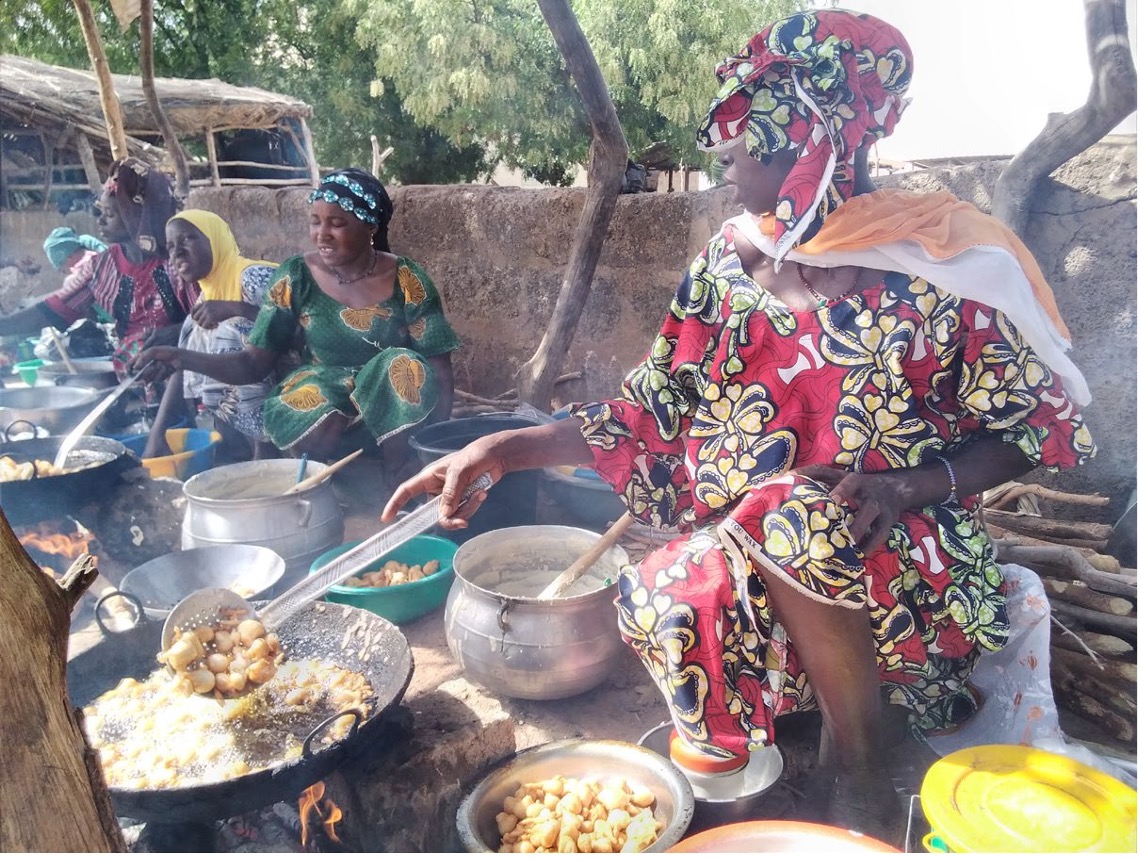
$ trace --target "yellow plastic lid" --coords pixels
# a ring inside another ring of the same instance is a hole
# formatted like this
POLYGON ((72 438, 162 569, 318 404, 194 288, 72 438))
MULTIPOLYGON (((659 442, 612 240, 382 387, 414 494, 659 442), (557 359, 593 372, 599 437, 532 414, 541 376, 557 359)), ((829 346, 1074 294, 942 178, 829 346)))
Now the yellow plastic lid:
POLYGON ((933 832, 954 852, 1137 852, 1137 792, 1111 776, 1068 757, 1028 747, 1012 745, 989 745, 962 749, 938 761, 926 773, 921 790, 921 804, 933 832))

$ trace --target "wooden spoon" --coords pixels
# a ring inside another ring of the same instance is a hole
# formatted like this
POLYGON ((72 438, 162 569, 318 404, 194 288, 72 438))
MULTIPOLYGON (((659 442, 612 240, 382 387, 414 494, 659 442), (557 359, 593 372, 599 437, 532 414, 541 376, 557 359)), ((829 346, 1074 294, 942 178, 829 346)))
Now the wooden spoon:
POLYGON ((294 495, 314 487, 326 478, 341 469, 350 462, 363 453, 363 449, 359 449, 311 476, 300 481, 284 493, 286 495, 294 495))
POLYGON ((593 545, 554 580, 537 596, 541 600, 547 600, 559 597, 562 593, 595 563, 627 530, 635 521, 635 517, 627 510, 600 538, 597 542, 593 545))

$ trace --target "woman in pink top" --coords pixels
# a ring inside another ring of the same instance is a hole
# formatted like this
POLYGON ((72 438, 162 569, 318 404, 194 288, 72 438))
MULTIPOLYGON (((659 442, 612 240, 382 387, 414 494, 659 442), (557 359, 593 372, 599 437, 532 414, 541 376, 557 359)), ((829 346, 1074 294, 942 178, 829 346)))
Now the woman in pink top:
POLYGON ((165 239, 165 224, 179 209, 169 179, 158 170, 133 157, 114 162, 95 210, 100 229, 111 246, 95 259, 89 279, 69 278, 61 288, 29 308, 0 318, 0 334, 22 334, 50 326, 63 329, 97 309, 113 322, 119 346, 113 358, 120 375, 127 360, 142 348, 143 343, 176 343, 181 324, 198 298, 198 289, 168 269, 165 239))

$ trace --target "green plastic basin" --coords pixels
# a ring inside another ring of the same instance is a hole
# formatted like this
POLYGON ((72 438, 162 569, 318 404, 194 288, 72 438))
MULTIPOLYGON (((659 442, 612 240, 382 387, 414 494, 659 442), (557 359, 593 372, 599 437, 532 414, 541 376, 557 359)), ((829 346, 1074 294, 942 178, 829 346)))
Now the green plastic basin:
MULTIPOLYGON (((449 540, 433 536, 416 536, 362 569, 355 576, 380 570, 387 561, 394 560, 410 566, 423 565, 434 559, 439 561, 441 568, 432 574, 415 581, 381 587, 351 587, 336 585, 329 588, 325 597, 327 601, 362 608, 397 624, 416 619, 440 607, 445 601, 454 578, 452 562, 459 545, 449 540)), ((311 573, 361 543, 356 541, 343 544, 324 553, 311 563, 311 573)))

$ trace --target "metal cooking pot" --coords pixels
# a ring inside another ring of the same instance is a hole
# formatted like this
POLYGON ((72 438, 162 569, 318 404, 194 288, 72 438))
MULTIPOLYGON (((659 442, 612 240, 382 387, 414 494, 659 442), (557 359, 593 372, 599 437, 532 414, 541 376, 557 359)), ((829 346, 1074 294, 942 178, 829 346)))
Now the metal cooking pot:
MULTIPOLYGON (((111 487, 119 482, 124 471, 141 465, 141 461, 119 441, 98 436, 82 436, 68 458, 66 466, 86 463, 91 465, 75 472, 0 483, 0 505, 12 525, 24 525, 72 514, 85 505, 106 494, 111 487)), ((0 456, 7 456, 20 463, 38 460, 52 462, 64 438, 56 436, 0 443, 0 456)))
MULTIPOLYGON (((226 465, 207 470, 187 480, 182 487, 187 501, 183 522, 181 546, 185 549, 221 544, 250 544, 270 548, 285 560, 286 570, 276 587, 277 594, 307 576, 310 563, 320 554, 342 543, 344 538, 344 516, 330 477, 309 490, 290 496, 283 494, 297 482, 300 460, 275 459, 226 465)), ((308 469, 316 471, 325 465, 310 461, 308 469)))
POLYGON ((117 386, 119 381, 111 359, 73 359, 72 364, 76 371, 70 371, 65 363, 44 364, 37 371, 37 379, 43 379, 52 385, 91 388, 102 390, 117 386))
POLYGON ((449 650, 468 678, 499 694, 534 700, 550 700, 573 696, 594 688, 608 677, 626 647, 620 638, 613 600, 617 597, 617 571, 630 560, 623 548, 614 546, 558 599, 538 599, 537 594, 601 537, 596 532, 567 526, 539 525, 510 527, 485 533, 463 543, 453 560, 455 577, 446 603, 444 625, 449 650))
POLYGON ((98 389, 67 386, 43 386, 18 389, 0 389, 0 428, 5 428, 17 421, 27 421, 36 426, 45 428, 52 433, 64 435, 82 420, 95 406, 102 394, 98 389))
MULTIPOLYGON (((110 787, 110 794, 118 816, 147 822, 176 823, 216 821, 283 800, 293 800, 308 786, 335 770, 351 756, 364 756, 387 744, 390 727, 383 713, 401 700, 413 673, 412 653, 405 637, 393 623, 357 608, 316 603, 287 621, 278 631, 288 659, 323 658, 365 676, 374 691, 369 717, 359 721, 344 740, 318 750, 313 740, 329 721, 316 725, 300 756, 271 768, 263 768, 226 781, 162 790, 129 790, 110 787)), ((147 620, 138 609, 139 624, 124 633, 113 632, 103 625, 98 604, 95 615, 106 636, 99 644, 67 661, 68 696, 76 707, 84 707, 128 676, 142 680, 158 667, 155 657, 161 634, 161 622, 147 620)), ((137 604, 137 600, 124 593, 108 593, 123 596, 137 604)))

